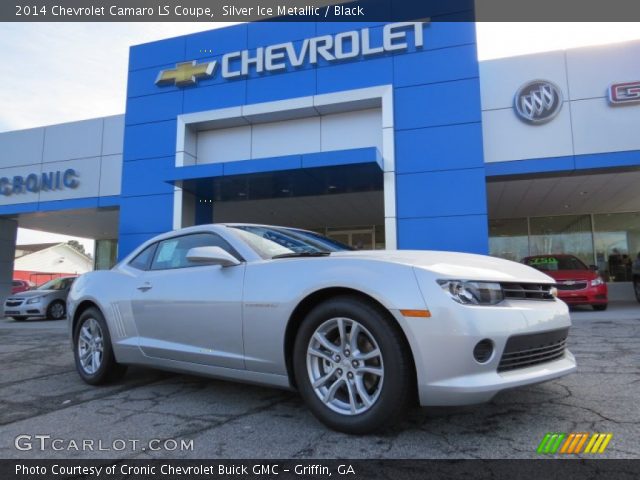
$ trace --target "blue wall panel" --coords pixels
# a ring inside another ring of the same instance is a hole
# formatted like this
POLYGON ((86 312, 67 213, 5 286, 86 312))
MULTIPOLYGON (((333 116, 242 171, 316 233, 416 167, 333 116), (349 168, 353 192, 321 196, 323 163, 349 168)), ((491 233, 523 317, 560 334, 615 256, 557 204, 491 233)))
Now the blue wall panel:
POLYGON ((183 91, 175 91, 161 94, 130 98, 127 103, 127 111, 125 117, 125 124, 129 125, 166 120, 173 120, 178 115, 182 113, 183 95, 183 91))
POLYGON ((317 71, 317 78, 318 86, 317 93, 321 94, 325 93, 393 83, 393 57, 381 57, 359 62, 347 62, 340 64, 318 68, 317 71))
POLYGON ((410 219, 398 219, 398 226, 399 231, 398 240, 398 247, 402 249, 425 249, 451 251, 458 251, 474 253, 488 253, 488 224, 486 215, 465 215, 463 216, 437 217, 430 217, 410 219))
POLYGON ((157 194, 165 194, 173 192, 173 185, 169 184, 167 181, 175 167, 175 156, 163 157, 137 160, 127 162, 124 166, 126 173, 122 179, 122 190, 121 195, 124 197, 157 194))
POLYGON ((486 214, 486 194, 484 168, 474 168, 472 169, 437 171, 397 175, 396 185, 398 218, 445 216, 473 214, 486 214))
POLYGON ((395 89, 395 129, 406 129, 462 123, 481 122, 479 78, 470 79, 410 87, 399 88, 395 89))
POLYGON ((243 80, 236 80, 224 84, 205 87, 203 86, 186 88, 184 94, 184 113, 189 113, 227 107, 240 105, 245 103, 246 95, 246 82, 243 80))
POLYGON ((123 168, 123 175, 126 175, 126 161, 140 159, 175 155, 176 147, 176 139, 177 125, 175 120, 155 123, 149 123, 130 126, 125 127, 124 148, 123 158, 125 162, 123 168))
POLYGON ((135 70, 183 61, 185 53, 185 37, 177 37, 130 47, 129 56, 129 71, 135 70))
POLYGON ((183 53, 185 59, 189 60, 198 59, 212 54, 202 53, 201 50, 213 50, 213 55, 218 55, 248 48, 247 37, 248 24, 240 24, 234 26, 196 33, 184 37, 186 42, 185 49, 183 53))
MULTIPOLYGON (((169 194, 139 196, 131 197, 123 197, 121 200, 120 223, 120 229, 121 233, 137 233, 164 232, 171 230, 173 226, 173 193, 169 194)), ((121 252, 124 254, 129 252, 121 252)))
POLYGON ((394 72, 395 86, 400 87, 478 77, 478 68, 475 61, 477 56, 475 45, 465 45, 445 49, 431 50, 394 57, 394 72), (417 63, 426 66, 425 68, 416 68, 417 63))
POLYGON ((482 127, 480 123, 469 123, 471 124, 450 125, 442 127, 436 127, 406 130, 396 132, 396 171, 400 174, 405 173, 451 169, 453 165, 457 168, 470 168, 483 166, 482 137, 482 127))
POLYGON ((247 80, 247 103, 257 103, 313 95, 316 90, 316 73, 314 69, 296 71, 295 72, 269 75, 259 78, 247 80))

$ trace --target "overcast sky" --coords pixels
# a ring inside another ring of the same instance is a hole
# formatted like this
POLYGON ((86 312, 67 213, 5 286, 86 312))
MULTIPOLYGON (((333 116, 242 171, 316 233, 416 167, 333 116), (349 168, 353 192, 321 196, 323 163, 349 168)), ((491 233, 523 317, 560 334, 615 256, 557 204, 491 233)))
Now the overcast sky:
MULTIPOLYGON (((228 25, 219 23, 0 23, 0 132, 123 113, 125 109, 128 46, 228 25)), ((638 23, 480 23, 477 28, 478 36, 478 56, 481 60, 589 45, 616 42, 640 38, 640 29, 638 23)), ((20 232, 21 243, 51 241, 39 234, 20 232)))

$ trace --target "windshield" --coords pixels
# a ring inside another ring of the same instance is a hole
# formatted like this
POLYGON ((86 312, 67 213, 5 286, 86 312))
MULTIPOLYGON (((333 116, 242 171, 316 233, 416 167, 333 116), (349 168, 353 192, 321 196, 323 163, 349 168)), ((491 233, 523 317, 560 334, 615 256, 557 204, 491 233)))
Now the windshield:
POLYGON ((573 270, 588 270, 587 266, 577 258, 572 256, 540 256, 536 257, 530 257, 525 260, 525 264, 533 267, 539 270, 544 271, 573 270))
POLYGON ((351 250, 347 246, 316 233, 295 229, 247 225, 232 226, 242 238, 246 242, 263 258, 272 258, 283 255, 298 254, 325 254, 337 251, 351 250))
POLYGON ((37 287, 37 290, 63 290, 69 287, 76 277, 67 277, 65 278, 59 278, 51 280, 37 287))

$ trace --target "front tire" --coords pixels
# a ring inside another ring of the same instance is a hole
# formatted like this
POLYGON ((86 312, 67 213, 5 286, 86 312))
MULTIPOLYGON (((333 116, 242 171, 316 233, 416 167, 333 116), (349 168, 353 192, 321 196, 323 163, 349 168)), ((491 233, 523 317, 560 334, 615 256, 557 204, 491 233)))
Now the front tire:
POLYGON ((47 309, 46 315, 48 319, 56 320, 60 320, 66 317, 66 307, 65 302, 60 300, 56 300, 49 305, 47 309))
POLYGON ((408 346, 398 326, 386 311, 354 296, 341 296, 329 300, 315 307, 303 321, 295 341, 293 357, 294 372, 300 394, 313 414, 323 423, 333 429, 349 434, 364 434, 379 430, 398 420, 408 409, 414 388, 414 370, 408 346))
POLYGON ((116 362, 111 343, 110 335, 104 317, 97 308, 89 308, 81 314, 74 331, 74 355, 77 372, 85 382, 92 385, 98 385, 112 382, 123 376, 126 371, 126 366, 116 362))

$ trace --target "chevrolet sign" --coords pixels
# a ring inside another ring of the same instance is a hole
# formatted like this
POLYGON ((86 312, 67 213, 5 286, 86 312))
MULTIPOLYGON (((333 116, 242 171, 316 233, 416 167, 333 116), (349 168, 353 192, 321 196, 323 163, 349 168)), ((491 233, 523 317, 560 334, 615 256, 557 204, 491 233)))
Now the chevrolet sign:
POLYGON ((252 70, 258 73, 283 71, 289 66, 296 68, 306 64, 316 65, 322 60, 329 62, 349 60, 360 56, 367 57, 389 52, 407 50, 410 46, 410 37, 414 48, 422 48, 424 44, 423 28, 428 22, 402 22, 385 25, 382 30, 382 41, 376 45, 372 40, 369 28, 344 32, 333 35, 326 35, 304 39, 297 49, 292 41, 258 48, 253 51, 247 50, 231 52, 224 55, 220 59, 198 64, 195 60, 176 64, 175 68, 163 70, 158 75, 155 83, 160 86, 166 85, 187 86, 196 84, 198 80, 214 77, 219 66, 222 78, 228 79, 247 77, 252 70), (413 37, 408 35, 413 31, 413 37))

